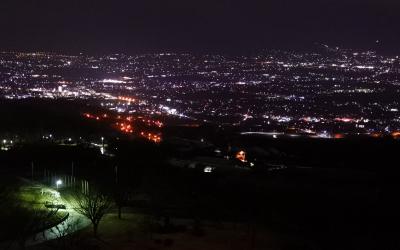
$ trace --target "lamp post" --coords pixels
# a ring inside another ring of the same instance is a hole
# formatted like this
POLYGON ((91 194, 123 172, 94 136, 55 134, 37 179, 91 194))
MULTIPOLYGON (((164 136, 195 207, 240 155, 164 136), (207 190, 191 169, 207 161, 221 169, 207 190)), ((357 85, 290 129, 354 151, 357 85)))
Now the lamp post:
POLYGON ((104 137, 101 137, 102 145, 101 144, 101 149, 100 150, 102 155, 103 155, 105 151, 104 146, 104 137))
POLYGON ((56 181, 56 186, 58 191, 60 185, 62 185, 62 180, 60 179, 56 181))

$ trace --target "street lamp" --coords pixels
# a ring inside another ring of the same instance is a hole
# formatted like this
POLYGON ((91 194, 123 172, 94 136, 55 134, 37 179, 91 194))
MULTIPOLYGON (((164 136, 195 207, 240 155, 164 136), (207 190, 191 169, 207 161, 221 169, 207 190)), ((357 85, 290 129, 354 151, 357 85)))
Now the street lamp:
POLYGON ((57 190, 58 190, 60 185, 62 185, 62 179, 61 181, 60 179, 56 181, 57 190))
POLYGON ((104 137, 101 137, 102 145, 100 149, 102 155, 103 153, 104 155, 104 150, 105 152, 104 147, 104 137))

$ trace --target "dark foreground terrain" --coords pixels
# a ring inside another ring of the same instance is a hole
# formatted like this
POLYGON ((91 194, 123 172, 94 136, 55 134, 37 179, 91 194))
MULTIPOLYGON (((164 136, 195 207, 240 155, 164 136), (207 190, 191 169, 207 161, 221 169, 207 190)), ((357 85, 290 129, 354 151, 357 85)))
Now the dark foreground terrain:
MULTIPOLYGON (((397 200, 399 189, 398 151, 400 153, 400 141, 387 138, 350 138, 338 140, 329 140, 302 138, 287 138, 275 139, 241 136, 233 132, 219 131, 211 137, 207 137, 206 129, 198 128, 198 138, 204 138, 202 142, 194 136, 187 138, 171 136, 159 144, 117 134, 106 127, 97 127, 88 123, 83 128, 79 115, 56 120, 58 109, 52 106, 54 113, 44 113, 29 110, 30 116, 27 122, 37 119, 34 127, 27 126, 30 135, 36 135, 47 129, 63 131, 61 136, 72 136, 76 129, 86 139, 69 144, 59 140, 43 140, 37 135, 28 140, 22 140, 7 151, 0 151, 0 170, 3 176, 21 177, 53 188, 56 177, 67 181, 70 177, 86 181, 112 198, 114 202, 113 207, 100 226, 98 239, 93 237, 89 227, 62 238, 29 247, 35 249, 162 249, 167 248, 176 249, 400 249, 399 233, 400 209, 397 200), (223 161, 223 156, 233 156, 237 149, 244 149, 255 166, 249 167, 234 160, 224 162, 211 173, 202 171, 210 161, 223 161), (91 139, 101 135, 106 138, 107 154, 101 154, 98 148, 91 146, 91 139), (172 164, 171 159, 182 161, 186 164, 172 164), (214 155, 215 149, 221 149, 221 156, 214 155), (118 219, 119 208, 122 208, 122 219, 118 219)), ((7 116, 1 126, 4 136, 19 132, 11 116, 7 116)), ((11 178, 2 178, 2 191, 19 184, 11 178)), ((61 195, 77 183, 65 182, 65 186, 60 189, 61 195)), ((13 235, 6 235, 7 229, 3 226, 0 231, 11 240, 13 235)), ((41 107, 37 110, 49 109, 41 107)))

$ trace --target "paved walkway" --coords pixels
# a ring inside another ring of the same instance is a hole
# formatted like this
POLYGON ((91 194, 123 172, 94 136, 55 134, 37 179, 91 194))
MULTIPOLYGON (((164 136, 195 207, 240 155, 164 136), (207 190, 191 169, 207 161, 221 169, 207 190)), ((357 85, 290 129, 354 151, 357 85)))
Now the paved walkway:
POLYGON ((51 228, 39 233, 34 236, 27 242, 27 246, 36 245, 47 241, 57 239, 82 229, 90 225, 91 224, 89 220, 83 216, 79 214, 72 209, 67 209, 69 216, 65 221, 51 228))
MULTIPOLYGON (((62 210, 69 214, 68 218, 64 221, 53 227, 37 234, 32 236, 26 243, 27 246, 31 246, 46 242, 47 241, 57 239, 82 229, 90 225, 91 223, 87 218, 81 215, 72 209, 71 205, 65 200, 61 199, 60 203, 65 204, 67 210, 62 210)), ((24 178, 23 181, 31 184, 30 188, 39 189, 43 192, 58 193, 57 190, 36 182, 32 182, 24 178)))

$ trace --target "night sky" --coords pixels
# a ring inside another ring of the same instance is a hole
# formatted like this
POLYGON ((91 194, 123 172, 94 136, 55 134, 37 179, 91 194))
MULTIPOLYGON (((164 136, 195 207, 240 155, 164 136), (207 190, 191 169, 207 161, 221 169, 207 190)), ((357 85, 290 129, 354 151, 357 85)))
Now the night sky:
POLYGON ((265 49, 308 49, 313 47, 315 43, 322 43, 349 48, 372 49, 392 53, 400 53, 400 1, 396 0, 252 0, 241 1, 221 0, 132 0, 128 1, 114 0, 107 1, 101 0, 87 1, 83 0, 0 0, 0 50, 83 52, 97 53, 112 52, 138 53, 163 51, 240 53, 257 51, 265 49))

